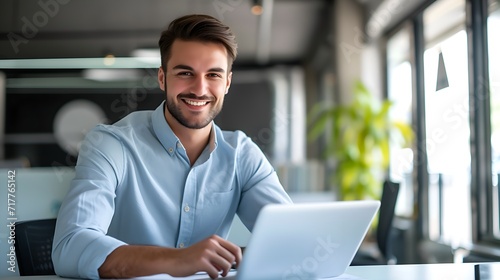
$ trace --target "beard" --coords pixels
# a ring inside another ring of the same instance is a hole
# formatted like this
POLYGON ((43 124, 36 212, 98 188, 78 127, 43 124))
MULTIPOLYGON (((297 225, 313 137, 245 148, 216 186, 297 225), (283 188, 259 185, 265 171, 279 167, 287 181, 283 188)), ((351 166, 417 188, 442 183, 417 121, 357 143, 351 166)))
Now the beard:
MULTIPOLYGON (((166 103, 167 109, 172 116, 182 125, 188 128, 193 129, 200 129, 205 127, 212 122, 222 109, 222 105, 213 105, 215 100, 213 99, 200 98, 193 94, 182 94, 177 97, 180 101, 179 102, 185 102, 179 99, 180 97, 184 97, 195 100, 204 101, 210 101, 209 106, 210 106, 209 111, 207 116, 203 118, 196 117, 188 117, 183 114, 180 107, 180 104, 176 104, 172 98, 167 98, 166 103)), ((191 114, 202 115, 204 112, 191 113, 191 114)))

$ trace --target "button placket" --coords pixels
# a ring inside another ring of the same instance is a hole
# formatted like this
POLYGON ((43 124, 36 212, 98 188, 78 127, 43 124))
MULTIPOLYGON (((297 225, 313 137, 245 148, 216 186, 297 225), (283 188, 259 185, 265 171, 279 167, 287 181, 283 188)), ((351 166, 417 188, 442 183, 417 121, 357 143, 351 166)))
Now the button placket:
MULTIPOLYGON (((186 179, 182 204, 180 206, 180 229, 177 243, 178 248, 188 247, 193 233, 194 221, 194 216, 196 207, 196 203, 195 199, 196 195, 196 177, 195 168, 191 168, 186 179)), ((180 145, 182 149, 182 144, 178 143, 176 146, 180 145)))

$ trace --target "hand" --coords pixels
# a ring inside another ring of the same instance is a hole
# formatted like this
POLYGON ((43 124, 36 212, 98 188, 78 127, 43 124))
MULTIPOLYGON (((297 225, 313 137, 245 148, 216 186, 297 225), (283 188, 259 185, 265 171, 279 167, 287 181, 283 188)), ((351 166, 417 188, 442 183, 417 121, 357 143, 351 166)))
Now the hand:
POLYGON ((184 276, 193 274, 200 271, 207 272, 212 279, 218 278, 219 274, 225 278, 230 270, 233 263, 234 263, 238 266, 242 258, 242 253, 240 247, 216 235, 214 235, 189 247, 177 250, 175 258, 175 271, 169 274, 173 276, 184 276))

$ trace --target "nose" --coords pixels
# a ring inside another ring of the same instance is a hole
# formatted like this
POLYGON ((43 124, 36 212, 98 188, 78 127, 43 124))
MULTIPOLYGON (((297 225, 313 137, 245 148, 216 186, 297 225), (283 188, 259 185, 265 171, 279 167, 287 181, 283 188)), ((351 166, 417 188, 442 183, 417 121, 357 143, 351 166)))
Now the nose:
POLYGON ((207 94, 207 88, 208 84, 204 76, 200 75, 201 76, 196 76, 193 80, 193 82, 191 88, 191 92, 197 95, 198 96, 202 96, 206 94, 207 94))

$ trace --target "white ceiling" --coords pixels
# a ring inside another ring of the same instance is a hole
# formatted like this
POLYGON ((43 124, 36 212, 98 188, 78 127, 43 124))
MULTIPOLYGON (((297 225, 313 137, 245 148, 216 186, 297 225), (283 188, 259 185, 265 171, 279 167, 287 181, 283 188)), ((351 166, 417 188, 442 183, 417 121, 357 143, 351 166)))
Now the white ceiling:
POLYGON ((177 17, 190 13, 204 13, 213 15, 229 25, 237 36, 239 56, 236 62, 243 65, 256 63, 258 47, 267 54, 265 63, 282 62, 296 62, 302 59, 316 42, 318 31, 324 28, 321 24, 324 20, 330 0, 263 0, 273 4, 272 15, 269 25, 262 30, 268 33, 269 40, 259 32, 260 21, 264 16, 255 16, 250 12, 251 0, 77 0, 1 0, 0 5, 0 58, 41 58, 76 57, 100 57, 112 52, 115 56, 129 56, 134 49, 143 48, 155 48, 161 31, 168 23, 177 17), (39 3, 51 3, 44 8, 39 3))

